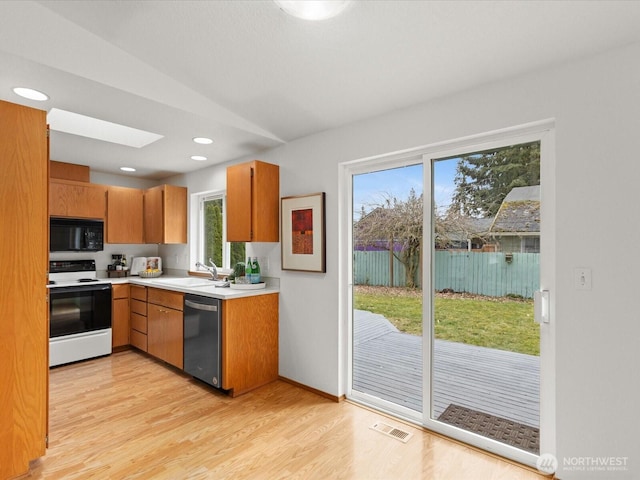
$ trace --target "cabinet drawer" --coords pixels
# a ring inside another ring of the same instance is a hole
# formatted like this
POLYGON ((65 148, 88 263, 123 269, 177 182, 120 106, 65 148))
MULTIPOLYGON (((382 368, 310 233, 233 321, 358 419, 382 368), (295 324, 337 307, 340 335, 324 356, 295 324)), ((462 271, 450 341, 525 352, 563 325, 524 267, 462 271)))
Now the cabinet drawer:
POLYGON ((131 328, 139 332, 147 334, 147 317, 136 313, 132 312, 130 317, 131 323, 131 328))
POLYGON ((132 299, 131 302, 131 312, 139 315, 146 316, 147 314, 147 303, 143 301, 132 299))
POLYGON ((134 299, 140 300, 144 302, 148 301, 147 300, 147 287, 140 286, 136 285, 132 285, 130 286, 131 292, 131 298, 134 299))
POLYGON ((121 285, 113 285, 112 288, 112 298, 114 299, 129 298, 129 285, 125 284, 121 285))
POLYGON ((131 345, 143 351, 147 352, 147 335, 139 332, 135 330, 131 330, 131 334, 130 339, 131 345))
POLYGON ((148 303, 159 305, 182 311, 183 309, 183 293, 176 292, 153 288, 148 288, 148 303))

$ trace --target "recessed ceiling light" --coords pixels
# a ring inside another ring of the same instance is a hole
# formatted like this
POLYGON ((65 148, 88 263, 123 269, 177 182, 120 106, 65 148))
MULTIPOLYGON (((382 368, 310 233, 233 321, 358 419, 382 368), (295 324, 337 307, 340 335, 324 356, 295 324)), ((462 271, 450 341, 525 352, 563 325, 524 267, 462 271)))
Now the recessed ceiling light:
POLYGON ((207 157, 198 155, 194 155, 190 157, 192 160, 199 161, 203 161, 207 160, 207 157))
POLYGON ((205 137, 194 137, 193 140, 195 143, 202 144, 209 144, 213 143, 213 140, 209 138, 205 137))
POLYGON ((47 116, 47 120, 50 125, 51 130, 72 134, 132 147, 139 148, 146 146, 162 138, 162 135, 157 134, 79 114, 55 108, 52 108, 47 116))
POLYGON ((350 0, 306 0, 302 1, 298 0, 274 0, 275 3, 284 11, 292 16, 306 20, 311 20, 315 21, 328 19, 338 15, 346 8, 350 0))
POLYGON ((135 172, 136 170, 135 168, 129 167, 120 167, 121 172, 122 171, 129 172, 135 172))
POLYGON ((44 93, 30 88, 22 87, 16 87, 12 90, 18 95, 25 98, 38 101, 45 101, 49 99, 48 95, 44 93))

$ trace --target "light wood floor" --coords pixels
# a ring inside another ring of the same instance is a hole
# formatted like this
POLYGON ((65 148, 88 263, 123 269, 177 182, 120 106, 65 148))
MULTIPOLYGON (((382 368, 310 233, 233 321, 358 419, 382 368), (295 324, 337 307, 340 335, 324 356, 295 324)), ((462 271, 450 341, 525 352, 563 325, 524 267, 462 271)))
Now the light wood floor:
POLYGON ((287 383, 278 381, 242 396, 232 399, 138 352, 126 351, 107 357, 52 369, 50 375, 50 443, 46 456, 32 463, 31 478, 64 479, 348 479, 536 479, 545 478, 529 470, 347 402, 336 403, 287 383), (406 444, 371 429, 378 420, 408 431, 414 435, 406 444))

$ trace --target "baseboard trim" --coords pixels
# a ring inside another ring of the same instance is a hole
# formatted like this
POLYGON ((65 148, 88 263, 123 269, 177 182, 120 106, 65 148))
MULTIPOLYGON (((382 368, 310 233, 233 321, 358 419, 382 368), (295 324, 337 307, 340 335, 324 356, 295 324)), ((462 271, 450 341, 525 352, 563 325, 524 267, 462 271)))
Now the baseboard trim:
POLYGON ((279 379, 282 381, 290 384, 318 395, 338 403, 346 399, 345 395, 337 396, 327 393, 304 384, 295 381, 285 377, 279 375, 279 379))

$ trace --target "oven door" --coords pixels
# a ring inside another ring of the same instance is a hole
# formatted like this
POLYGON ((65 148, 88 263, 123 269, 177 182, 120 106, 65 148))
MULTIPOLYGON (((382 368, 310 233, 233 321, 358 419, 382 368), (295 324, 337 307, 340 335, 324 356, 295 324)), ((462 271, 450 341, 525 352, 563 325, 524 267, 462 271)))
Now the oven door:
POLYGON ((53 338, 95 331, 111 328, 111 284, 60 287, 50 288, 50 338, 53 338))

